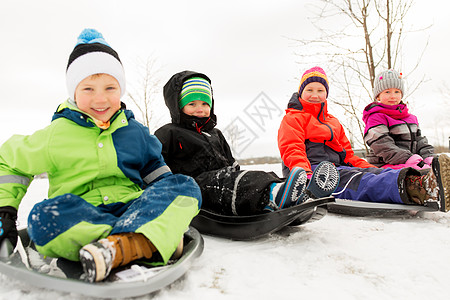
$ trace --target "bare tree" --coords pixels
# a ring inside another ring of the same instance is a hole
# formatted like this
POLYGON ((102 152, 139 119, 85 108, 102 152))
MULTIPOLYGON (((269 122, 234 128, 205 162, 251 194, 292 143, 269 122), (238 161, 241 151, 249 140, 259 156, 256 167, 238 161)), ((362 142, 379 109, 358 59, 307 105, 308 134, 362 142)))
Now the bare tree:
POLYGON ((239 146, 239 135, 240 137, 239 127, 236 122, 232 122, 224 129, 223 133, 224 133, 233 153, 238 156, 240 155, 239 146))
MULTIPOLYGON (((439 89, 439 93, 443 96, 435 98, 436 104, 440 109, 433 111, 434 137, 437 145, 443 145, 441 146, 435 146, 436 149, 440 147, 441 152, 448 152, 450 149, 450 120, 448 117, 449 113, 450 101, 450 88, 446 82, 443 82, 439 89)), ((435 152, 439 153, 439 149, 435 152)))
POLYGON ((146 60, 138 59, 137 64, 137 75, 138 77, 137 84, 131 84, 127 95, 136 106, 141 115, 142 123, 146 126, 151 129, 151 125, 156 122, 154 110, 156 97, 161 91, 161 81, 158 75, 159 71, 156 59, 150 57, 146 60))
MULTIPOLYGON (((364 126, 362 119, 362 111, 367 104, 371 102, 373 97, 372 92, 376 73, 388 68, 393 68, 402 72, 406 67, 408 76, 416 70, 428 43, 424 43, 423 48, 413 66, 403 62, 403 46, 406 35, 413 33, 414 29, 406 27, 406 17, 413 4, 413 0, 319 0, 311 7, 313 14, 312 23, 321 35, 317 38, 311 39, 294 39, 300 47, 298 54, 301 64, 308 64, 309 66, 313 63, 324 66, 327 70, 328 77, 337 91, 330 96, 329 101, 342 109, 344 114, 348 119, 343 124, 355 146, 363 147, 368 150, 363 140, 364 126)), ((404 99, 414 91, 424 80, 424 76, 417 82, 409 82, 409 91, 404 99)))

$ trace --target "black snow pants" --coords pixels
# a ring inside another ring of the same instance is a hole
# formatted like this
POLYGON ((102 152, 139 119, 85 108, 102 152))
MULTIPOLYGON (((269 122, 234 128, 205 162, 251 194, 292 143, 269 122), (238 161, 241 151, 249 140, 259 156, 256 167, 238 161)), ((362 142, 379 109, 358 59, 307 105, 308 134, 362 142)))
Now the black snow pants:
POLYGON ((194 178, 200 187, 202 195, 202 209, 224 215, 242 215, 240 216, 262 214, 263 210, 270 200, 270 184, 282 182, 285 180, 279 178, 275 173, 271 172, 243 170, 237 171, 232 167, 226 167, 221 169, 212 171, 205 172, 194 178))

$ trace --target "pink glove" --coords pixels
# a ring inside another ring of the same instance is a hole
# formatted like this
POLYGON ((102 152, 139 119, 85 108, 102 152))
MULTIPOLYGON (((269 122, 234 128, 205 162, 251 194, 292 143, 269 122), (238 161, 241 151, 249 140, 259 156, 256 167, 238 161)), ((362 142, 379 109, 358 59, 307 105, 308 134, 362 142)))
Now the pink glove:
POLYGON ((424 159, 425 164, 429 165, 430 167, 432 164, 433 157, 428 157, 424 159))
POLYGON ((416 154, 412 155, 405 163, 405 164, 412 165, 416 165, 420 162, 424 160, 423 159, 420 155, 416 154))
POLYGON ((417 169, 422 169, 426 167, 425 163, 420 155, 416 154, 415 154, 411 156, 405 163, 406 166, 411 167, 417 169))

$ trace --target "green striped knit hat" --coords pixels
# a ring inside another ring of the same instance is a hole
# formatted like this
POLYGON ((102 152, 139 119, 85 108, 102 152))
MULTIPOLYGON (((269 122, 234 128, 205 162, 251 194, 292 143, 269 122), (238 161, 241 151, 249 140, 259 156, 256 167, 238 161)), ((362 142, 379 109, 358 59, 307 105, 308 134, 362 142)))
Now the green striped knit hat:
POLYGON ((203 101, 207 103, 212 108, 212 93, 211 86, 208 80, 198 77, 194 77, 184 81, 180 95, 179 104, 180 109, 181 109, 190 102, 197 100, 203 101))

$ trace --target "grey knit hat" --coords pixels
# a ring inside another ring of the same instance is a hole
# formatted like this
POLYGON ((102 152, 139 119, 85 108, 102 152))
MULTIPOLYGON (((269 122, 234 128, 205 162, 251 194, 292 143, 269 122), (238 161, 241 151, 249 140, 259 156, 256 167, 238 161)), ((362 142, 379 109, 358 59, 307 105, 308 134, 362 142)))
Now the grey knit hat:
POLYGON ((374 99, 376 99, 380 93, 387 89, 394 88, 399 89, 402 93, 403 96, 404 94, 404 90, 405 86, 404 81, 402 78, 402 73, 398 73, 398 72, 392 69, 391 69, 384 71, 377 75, 375 79, 374 85, 373 92, 374 99))

